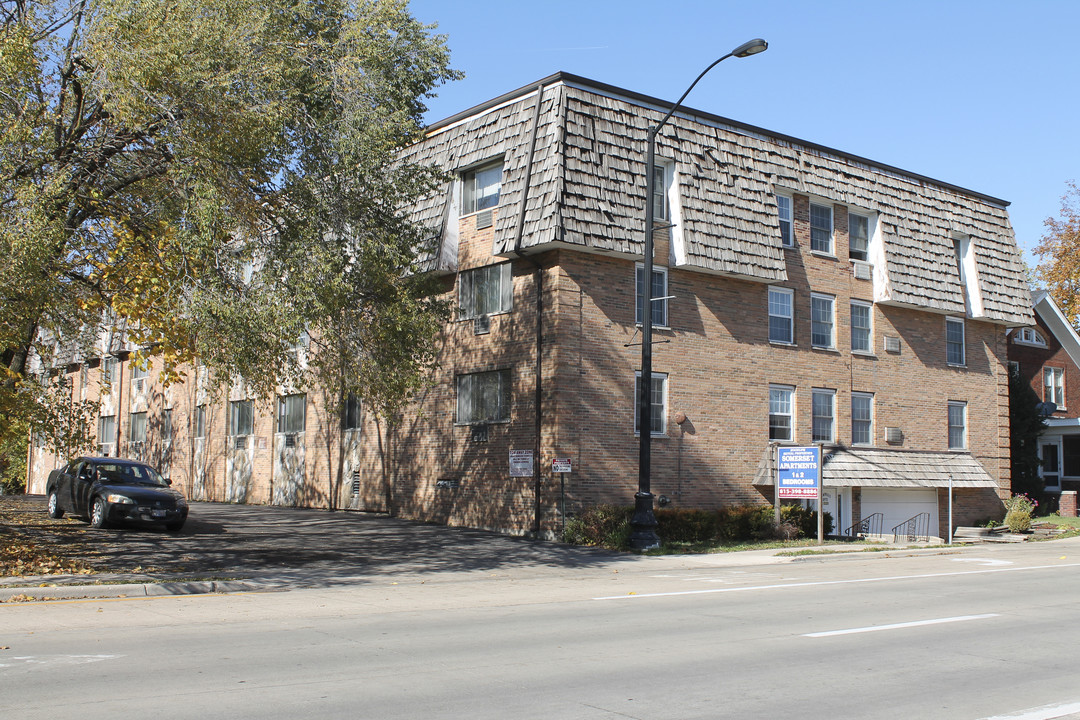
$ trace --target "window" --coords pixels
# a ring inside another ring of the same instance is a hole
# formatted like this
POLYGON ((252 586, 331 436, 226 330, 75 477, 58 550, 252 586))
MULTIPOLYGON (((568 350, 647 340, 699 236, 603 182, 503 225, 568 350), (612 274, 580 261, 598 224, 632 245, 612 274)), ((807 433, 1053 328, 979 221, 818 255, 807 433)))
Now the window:
POLYGON ((813 348, 835 348, 834 330, 835 326, 835 302, 832 296, 812 294, 811 299, 811 339, 813 348))
POLYGON ((653 171, 653 188, 652 203, 654 220, 668 220, 670 217, 670 209, 667 190, 667 179, 670 172, 668 168, 661 164, 654 164, 653 171))
POLYGON ((770 287, 768 291, 769 337, 770 342, 792 344, 794 340, 793 327, 793 290, 784 288, 776 288, 770 287))
POLYGON ((948 445, 949 449, 965 449, 967 445, 966 422, 966 403, 962 402, 948 402, 948 445))
POLYGON ((166 409, 163 411, 161 432, 163 445, 166 449, 170 447, 172 443, 173 427, 173 413, 172 409, 166 409))
POLYGON ((98 428, 98 450, 101 455, 106 456, 111 455, 117 436, 116 415, 109 416, 100 416, 98 428))
POLYGON ((204 438, 206 435, 206 405, 200 405, 196 407, 194 420, 193 437, 198 438, 204 438))
POLYGON ((822 253, 833 254, 833 222, 832 209, 827 206, 811 203, 810 208, 811 250, 822 253))
POLYGON ((134 443, 145 443, 147 434, 147 412, 130 413, 130 440, 134 443))
POLYGON ((254 402, 251 400, 241 400, 229 402, 229 436, 247 436, 253 434, 254 408, 254 402))
POLYGON ((812 441, 817 442, 833 442, 835 438, 835 390, 813 389, 812 394, 812 441))
POLYGON ((465 173, 463 180, 463 214, 470 214, 498 206, 501 183, 502 161, 480 167, 465 173))
POLYGON ((962 319, 946 318, 946 348, 947 364, 952 365, 961 366, 965 365, 965 344, 964 323, 962 319))
POLYGON ((853 393, 851 401, 852 431, 852 445, 867 445, 873 443, 873 395, 865 393, 853 393))
POLYGON ((1063 475, 1071 477, 1080 476, 1080 436, 1074 435, 1064 435, 1062 438, 1062 467, 1063 475))
POLYGON ((131 386, 133 396, 145 392, 148 374, 148 362, 145 360, 140 361, 136 360, 131 363, 131 386))
POLYGON ((117 361, 115 357, 108 356, 101 359, 101 383, 104 385, 110 385, 116 381, 117 377, 117 361))
POLYGON ((849 243, 849 259, 864 261, 868 260, 869 230, 869 218, 864 215, 849 212, 848 219, 849 243))
MULTIPOLYGON (((650 297, 653 298, 651 308, 652 322, 653 326, 668 327, 667 278, 667 267, 653 267, 652 274, 652 280, 650 297)), ((636 269, 636 310, 635 321, 638 325, 643 323, 645 293, 644 295, 644 264, 638 263, 636 269)))
POLYGON ((868 303, 857 301, 851 301, 850 306, 851 330, 851 352, 872 353, 872 306, 868 303))
POLYGON ((776 197, 778 212, 778 220, 783 247, 794 247, 794 241, 792 227, 792 198, 782 195, 777 195, 776 197))
POLYGON ((459 319, 468 319, 486 315, 509 312, 512 306, 512 288, 511 263, 507 262, 460 272, 459 277, 459 319))
POLYGON ((356 429, 360 427, 361 411, 361 404, 359 398, 353 394, 349 394, 345 401, 342 411, 342 425, 343 429, 356 429))
POLYGON ((1027 327, 1021 329, 1014 338, 1014 342, 1042 346, 1046 346, 1046 340, 1036 328, 1031 327, 1027 327))
POLYGON ((295 433, 304 432, 306 415, 306 394, 292 394, 278 397, 278 410, 277 433, 295 433))
POLYGON ((1048 367, 1044 367, 1044 401, 1049 402, 1054 402, 1058 410, 1065 409, 1064 376, 1064 368, 1048 367))
MULTIPOLYGON (((649 399, 650 407, 650 435, 655 436, 666 436, 666 405, 667 375, 653 372, 651 379, 651 390, 649 399)), ((634 417, 635 434, 640 434, 640 413, 638 400, 641 390, 641 377, 639 372, 635 379, 634 406, 635 410, 634 417)))
POLYGON ((786 386, 770 386, 769 391, 770 395, 769 404, 769 440, 789 441, 794 439, 793 428, 793 402, 794 388, 786 386))
POLYGON ((506 369, 494 371, 457 375, 457 424, 471 424, 508 421, 510 417, 510 371, 506 369))
POLYGON ((1019 378, 1020 374, 1020 366, 1019 362, 1015 361, 1008 361, 1008 370, 1010 377, 1019 378))

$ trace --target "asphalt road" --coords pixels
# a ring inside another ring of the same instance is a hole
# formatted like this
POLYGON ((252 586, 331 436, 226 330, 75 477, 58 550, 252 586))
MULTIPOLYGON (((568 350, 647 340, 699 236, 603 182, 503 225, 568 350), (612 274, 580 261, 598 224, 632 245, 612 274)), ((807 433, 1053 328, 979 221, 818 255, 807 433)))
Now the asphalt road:
POLYGON ((23 718, 101 718, 150 713, 159 718, 760 718, 1026 718, 1080 717, 1077 604, 1080 593, 1080 542, 1074 540, 904 556, 830 557, 788 562, 773 558, 739 560, 725 556, 637 558, 567 567, 521 565, 368 576, 364 581, 277 593, 0 604, 0 690, 5 716, 23 718))

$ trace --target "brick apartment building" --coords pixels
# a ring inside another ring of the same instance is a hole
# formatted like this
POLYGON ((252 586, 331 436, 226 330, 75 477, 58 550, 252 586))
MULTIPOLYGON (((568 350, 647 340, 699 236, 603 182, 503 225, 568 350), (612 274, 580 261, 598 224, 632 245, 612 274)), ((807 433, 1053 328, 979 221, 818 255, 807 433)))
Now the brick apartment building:
POLYGON ((1059 495, 1064 491, 1080 491, 1080 386, 1080 338, 1047 291, 1038 290, 1033 293, 1034 325, 1014 329, 1009 333, 1007 357, 1012 370, 1035 391, 1045 405, 1047 426, 1039 440, 1039 453, 1041 461, 1041 472, 1047 494, 1059 495))
MULTIPOLYGON (((956 525, 999 516, 1010 485, 1006 329, 1033 325, 1029 294, 1004 201, 849 154, 696 110, 680 110, 658 135, 658 193, 645 198, 645 133, 671 106, 666 102, 561 72, 435 124, 406 157, 451 169, 457 179, 411 211, 434 237, 425 269, 440 276, 459 309, 441 333, 441 370, 396 425, 378 420, 351 402, 339 413, 312 388, 283 388, 276 398, 249 398, 241 382, 214 396, 201 375, 162 392, 153 373, 134 367, 122 340, 101 339, 93 358, 67 357, 74 394, 102 400, 99 440, 104 451, 155 460, 191 498, 371 510, 436 522, 517 532, 556 533, 566 514, 597 503, 631 504, 637 481, 636 388, 641 353, 639 324, 647 285, 653 299, 652 488, 662 506, 705 507, 772 500, 771 460, 777 443, 825 444, 826 506, 841 531, 858 524, 888 533, 892 526, 925 512, 931 533, 946 537, 949 482, 956 525), (647 199, 658 217, 656 268, 647 280, 640 266, 647 199), (510 456, 532 453, 531 474, 511 473, 510 456), (550 466, 553 457, 572 459, 572 472, 556 476, 550 466), (102 374, 113 377, 102 396, 102 374)), ((56 459, 35 447, 29 488, 39 493, 56 459)))

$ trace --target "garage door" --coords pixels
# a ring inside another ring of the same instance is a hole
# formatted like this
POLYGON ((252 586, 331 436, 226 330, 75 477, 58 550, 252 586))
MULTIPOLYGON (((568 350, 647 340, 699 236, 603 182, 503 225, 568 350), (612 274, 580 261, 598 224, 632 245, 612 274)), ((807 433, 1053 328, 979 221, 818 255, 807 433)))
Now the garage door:
POLYGON ((891 534, 892 528, 923 512, 930 513, 929 532, 931 536, 939 536, 937 489, 897 489, 863 488, 861 495, 861 512, 863 519, 876 512, 883 513, 882 533, 891 534))

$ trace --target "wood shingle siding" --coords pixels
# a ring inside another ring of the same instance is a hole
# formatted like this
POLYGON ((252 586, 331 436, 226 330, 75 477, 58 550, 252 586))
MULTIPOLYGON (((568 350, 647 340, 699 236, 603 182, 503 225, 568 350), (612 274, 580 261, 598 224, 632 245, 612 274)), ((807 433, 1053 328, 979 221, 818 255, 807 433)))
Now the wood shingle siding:
MULTIPOLYGON (((770 283, 787 280, 786 260, 777 224, 776 191, 805 195, 819 202, 875 214, 884 260, 876 302, 960 315, 966 314, 964 287, 956 270, 953 235, 968 236, 973 251, 983 309, 974 316, 997 324, 1018 325, 1031 323, 1030 297, 1004 202, 860 158, 685 108, 669 120, 657 138, 657 159, 674 163, 681 215, 672 243, 672 258, 656 260, 688 269, 770 283)), ((643 246, 645 193, 644 161, 648 128, 663 117, 664 103, 560 73, 545 79, 521 248, 538 250, 551 243, 640 258, 643 246)), ((453 172, 502 155, 505 163, 493 253, 510 256, 514 246, 536 96, 535 88, 523 88, 516 97, 503 96, 495 106, 445 122, 406 154, 409 161, 433 163, 453 172)), ((433 237, 443 234, 452 184, 413 208, 413 217, 432 229, 433 237)), ((453 270, 453 248, 432 248, 427 267, 453 270)), ((836 247, 842 260, 847 248, 836 247)))

